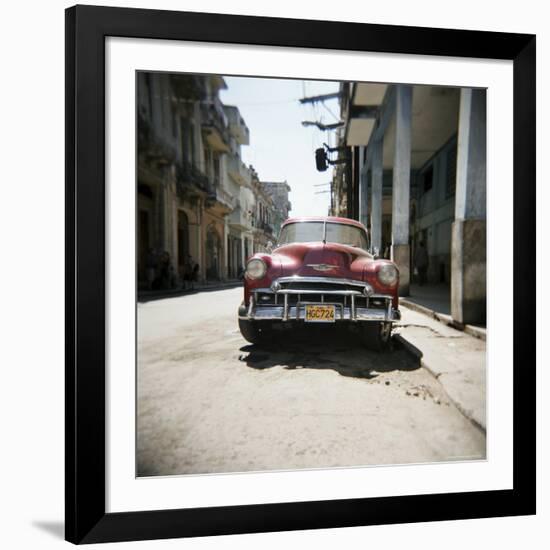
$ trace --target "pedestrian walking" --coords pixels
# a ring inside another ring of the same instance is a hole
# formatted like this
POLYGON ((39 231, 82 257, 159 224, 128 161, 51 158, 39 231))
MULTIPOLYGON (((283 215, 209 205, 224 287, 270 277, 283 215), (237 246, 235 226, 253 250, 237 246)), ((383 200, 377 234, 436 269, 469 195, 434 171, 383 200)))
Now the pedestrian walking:
POLYGON ((193 268, 191 282, 191 286, 192 290, 194 287, 194 283, 197 282, 198 282, 199 276, 199 265, 200 264, 196 263, 193 268))
POLYGON ((194 263, 192 256, 188 253, 184 265, 184 289, 192 288, 193 273, 194 263))
POLYGON ((161 255, 159 264, 159 270, 160 288, 164 290, 169 289, 173 287, 175 277, 174 274, 174 270, 171 261, 170 253, 168 251, 164 251, 161 255))

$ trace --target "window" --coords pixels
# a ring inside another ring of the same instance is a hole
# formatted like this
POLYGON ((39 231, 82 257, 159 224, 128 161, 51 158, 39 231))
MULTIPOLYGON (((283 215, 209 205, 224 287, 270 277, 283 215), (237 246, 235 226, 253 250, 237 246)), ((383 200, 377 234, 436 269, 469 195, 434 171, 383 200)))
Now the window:
POLYGON ((189 148, 190 154, 189 161, 193 164, 194 164, 196 159, 195 148, 195 125, 193 121, 189 121, 189 148))
POLYGON ((188 148, 188 126, 187 121, 184 117, 180 117, 180 141, 182 149, 182 158, 187 161, 190 161, 190 152, 188 148))
POLYGON ((210 149, 206 148, 204 148, 204 157, 205 167, 204 171, 207 176, 210 176, 211 170, 211 153, 210 149))
MULTIPOLYGON (((282 245, 299 242, 319 242, 323 240, 323 234, 325 230, 325 223, 321 221, 317 222, 307 222, 293 223, 285 225, 281 231, 279 244, 282 245)), ((328 222, 326 224, 326 242, 342 244, 357 247, 366 250, 368 246, 366 236, 363 230, 355 226, 351 225, 328 222)))
POLYGON ((145 73, 144 77, 145 79, 145 84, 147 91, 148 104, 149 116, 152 121, 153 119, 153 95, 152 88, 151 77, 150 73, 145 73))
POLYGON ((220 157, 217 153, 214 157, 214 181, 216 186, 220 186, 220 171, 221 173, 220 166, 220 157))
POLYGON ((457 148, 456 144, 447 152, 447 159, 446 182, 446 198, 450 198, 454 196, 456 191, 456 181, 457 159, 457 148))
POLYGON ((432 189, 433 185, 433 165, 431 165, 424 171, 423 176, 423 192, 425 193, 432 189))
POLYGON ((165 104, 164 89, 163 82, 162 78, 157 80, 159 92, 159 106, 161 118, 161 126, 163 129, 166 127, 165 122, 165 104))
POLYGON ((177 114, 176 109, 173 103, 171 103, 171 121, 172 137, 177 138, 177 114))

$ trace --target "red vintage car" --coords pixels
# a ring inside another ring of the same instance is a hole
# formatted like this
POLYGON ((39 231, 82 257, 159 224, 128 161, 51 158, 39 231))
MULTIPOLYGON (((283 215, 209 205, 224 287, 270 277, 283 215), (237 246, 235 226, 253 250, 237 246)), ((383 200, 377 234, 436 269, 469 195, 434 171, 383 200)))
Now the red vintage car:
POLYGON ((380 350, 385 347, 391 336, 392 323, 400 318, 398 303, 399 272, 394 263, 388 260, 376 259, 369 251, 368 232, 361 223, 351 219, 335 217, 301 217, 286 220, 282 227, 277 247, 270 253, 256 253, 247 262, 244 280, 244 299, 238 313, 240 330, 245 340, 256 344, 271 338, 273 328, 291 327, 296 324, 321 323, 333 323, 353 325, 358 328, 367 347, 380 350))

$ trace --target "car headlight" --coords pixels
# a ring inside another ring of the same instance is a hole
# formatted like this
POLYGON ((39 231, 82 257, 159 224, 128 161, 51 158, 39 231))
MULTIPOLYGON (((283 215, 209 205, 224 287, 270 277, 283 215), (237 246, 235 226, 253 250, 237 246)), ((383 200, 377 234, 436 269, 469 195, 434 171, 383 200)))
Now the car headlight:
POLYGON ((259 279, 265 276, 267 269, 265 262, 260 259, 252 259, 247 263, 246 270, 246 276, 251 279, 259 279))
POLYGON ((398 279, 398 272, 395 266, 391 264, 384 264, 379 268, 377 275, 380 282, 384 285, 389 286, 394 286, 398 279))

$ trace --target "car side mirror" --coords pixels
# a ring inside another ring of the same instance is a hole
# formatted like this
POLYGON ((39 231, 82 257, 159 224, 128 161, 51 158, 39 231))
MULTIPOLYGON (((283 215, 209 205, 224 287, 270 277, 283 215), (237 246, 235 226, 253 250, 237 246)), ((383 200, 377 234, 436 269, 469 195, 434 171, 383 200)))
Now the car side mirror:
POLYGON ((378 259, 380 258, 379 251, 378 247, 374 247, 372 252, 374 259, 378 259))
POLYGON ((273 249, 273 243, 272 241, 268 241, 266 248, 266 251, 269 253, 271 253, 273 249))
POLYGON ((316 167, 318 171, 323 172, 327 170, 328 168, 328 161, 326 152, 324 148, 318 148, 315 152, 316 163, 316 167))

